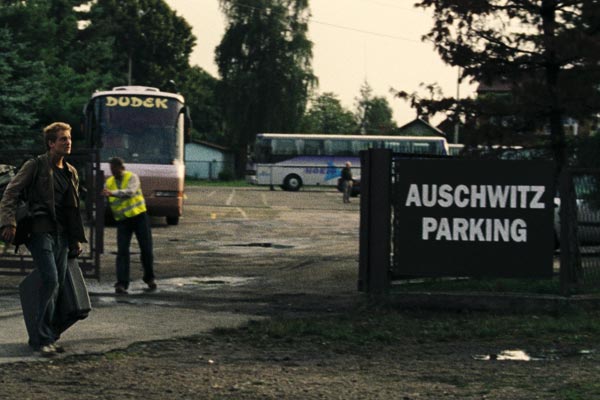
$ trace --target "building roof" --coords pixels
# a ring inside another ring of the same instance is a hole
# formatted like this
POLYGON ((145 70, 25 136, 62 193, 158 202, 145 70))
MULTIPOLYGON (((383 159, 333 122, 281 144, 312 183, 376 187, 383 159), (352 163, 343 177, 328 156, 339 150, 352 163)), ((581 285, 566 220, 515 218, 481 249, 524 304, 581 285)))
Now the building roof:
POLYGON ((224 152, 232 152, 229 148, 213 143, 201 140, 192 139, 190 143, 211 148, 217 150, 224 152))
MULTIPOLYGON (((415 119, 400 127, 399 127, 397 131, 399 135, 410 135, 415 136, 414 129, 424 129, 430 132, 430 135, 434 135, 439 136, 446 137, 446 134, 441 130, 433 126, 423 119, 419 117, 415 118, 415 119)), ((418 136, 418 132, 415 134, 418 136)))

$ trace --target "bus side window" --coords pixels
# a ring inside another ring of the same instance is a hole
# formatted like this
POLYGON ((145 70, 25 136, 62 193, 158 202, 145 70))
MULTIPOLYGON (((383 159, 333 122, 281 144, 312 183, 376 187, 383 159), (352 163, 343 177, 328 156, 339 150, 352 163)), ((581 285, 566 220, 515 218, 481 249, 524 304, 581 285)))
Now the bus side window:
POLYGON ((291 139, 281 139, 279 140, 273 140, 273 154, 282 155, 297 155, 295 140, 291 139))
POLYGON ((304 145, 304 149, 302 153, 302 154, 309 155, 324 155, 323 140, 313 140, 303 139, 305 140, 300 140, 302 141, 304 145))
POLYGON ((430 143, 416 142, 414 143, 413 144, 413 152, 416 154, 428 154, 435 153, 431 148, 430 143))
POLYGON ((361 140, 353 140, 352 142, 352 146, 353 154, 354 154, 358 155, 360 151, 365 150, 366 150, 371 147, 372 147, 372 142, 361 140))
POLYGON ((329 154, 335 156, 353 156, 352 142, 349 140, 330 140, 329 143, 329 154))
POLYGON ((387 150, 388 149, 392 150, 392 152, 401 152, 401 147, 399 142, 384 142, 384 146, 387 150))

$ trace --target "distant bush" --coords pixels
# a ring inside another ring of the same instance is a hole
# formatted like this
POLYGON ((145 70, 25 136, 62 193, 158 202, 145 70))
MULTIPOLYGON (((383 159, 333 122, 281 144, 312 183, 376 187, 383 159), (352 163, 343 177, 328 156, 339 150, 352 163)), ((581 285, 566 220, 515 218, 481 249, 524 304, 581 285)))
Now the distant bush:
POLYGON ((234 179, 234 176, 233 171, 232 171, 228 169, 225 169, 218 173, 218 179, 222 181, 230 181, 234 179))

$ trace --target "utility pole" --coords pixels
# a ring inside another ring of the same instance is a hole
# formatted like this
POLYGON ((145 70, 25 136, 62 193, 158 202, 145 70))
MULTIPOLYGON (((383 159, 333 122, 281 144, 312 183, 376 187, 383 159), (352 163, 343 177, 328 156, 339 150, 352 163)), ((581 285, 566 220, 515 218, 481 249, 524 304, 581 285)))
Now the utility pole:
MULTIPOLYGON (((454 142, 455 144, 459 143, 459 125, 460 121, 458 117, 458 113, 455 113, 455 118, 456 118, 455 122, 454 131, 454 142)), ((457 85, 456 92, 456 98, 457 108, 458 106, 458 102, 460 98, 460 86, 461 76, 460 67, 458 67, 457 85)))
POLYGON ((132 84, 132 56, 131 51, 128 58, 128 86, 131 86, 132 84))

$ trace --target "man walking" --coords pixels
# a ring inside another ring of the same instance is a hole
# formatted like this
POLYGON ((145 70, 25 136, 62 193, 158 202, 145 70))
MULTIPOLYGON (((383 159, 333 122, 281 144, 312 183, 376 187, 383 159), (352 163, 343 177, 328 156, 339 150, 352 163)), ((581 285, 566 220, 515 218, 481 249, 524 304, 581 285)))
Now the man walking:
POLYGON ((145 201, 142 192, 139 178, 136 174, 125 170, 124 161, 120 158, 116 157, 109 160, 112 175, 107 180, 102 194, 108 198, 109 204, 117 226, 117 243, 116 274, 117 280, 114 291, 118 294, 127 294, 130 280, 130 254, 129 249, 133 233, 135 233, 141 253, 141 261, 144 272, 143 280, 148 286, 148 290, 155 290, 157 287, 153 270, 153 248, 150 224, 146 209, 145 201))
POLYGON ((55 122, 42 130, 47 152, 26 162, 7 186, 0 204, 0 222, 2 239, 9 244, 14 241, 16 230, 16 213, 19 196, 26 189, 29 194, 30 211, 33 215, 32 232, 25 244, 31 253, 35 265, 40 273, 42 285, 40 289, 35 334, 30 335, 29 345, 44 356, 51 356, 64 350, 57 342, 59 335, 53 326, 56 308, 56 300, 65 280, 68 256, 78 256, 81 252, 81 242, 86 242, 83 225, 79 209, 79 182, 77 170, 63 159, 72 152, 71 128, 67 123, 55 122))
POLYGON ((353 180, 350 161, 347 161, 344 167, 341 172, 341 183, 343 195, 343 203, 350 203, 350 196, 353 184, 353 180))

